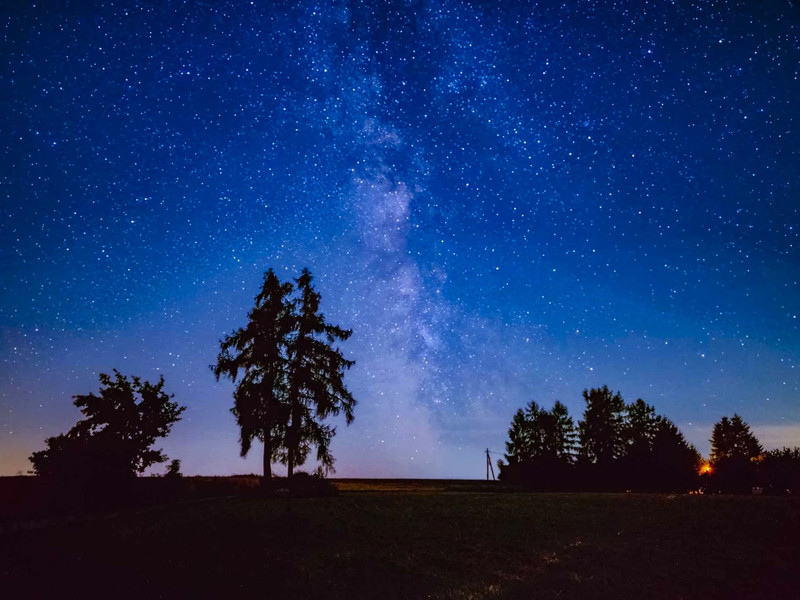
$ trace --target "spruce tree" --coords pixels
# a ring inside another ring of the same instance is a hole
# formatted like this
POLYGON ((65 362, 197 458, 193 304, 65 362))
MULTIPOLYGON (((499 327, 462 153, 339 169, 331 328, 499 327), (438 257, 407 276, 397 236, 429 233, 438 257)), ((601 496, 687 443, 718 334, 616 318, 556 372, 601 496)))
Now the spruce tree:
POLYGON ((529 424, 523 409, 518 409, 514 415, 508 433, 509 438, 505 445, 506 447, 505 458, 509 465, 515 464, 532 459, 529 424))
POLYGON ((356 402, 344 384, 344 374, 355 362, 345 359, 334 343, 348 339, 352 332, 327 323, 319 309, 321 296, 313 289, 311 272, 304 268, 294 287, 291 283, 282 283, 270 268, 265 275, 262 290, 256 298, 256 307, 249 312, 247 326, 235 331, 220 342, 221 351, 212 370, 217 378, 226 377, 238 383, 235 391, 233 412, 239 425, 242 457, 247 454, 254 438, 264 442, 264 480, 271 478, 271 462, 278 461, 287 464, 289 478, 293 475, 296 467, 304 463, 312 447, 316 447, 318 460, 325 471, 331 470, 333 463, 329 445, 336 429, 323 421, 328 417, 344 413, 347 424, 353 421, 353 410, 356 402))
POLYGON ((566 406, 559 401, 556 401, 551 412, 554 421, 553 425, 554 429, 554 441, 555 453, 558 459, 568 464, 572 464, 575 459, 577 444, 577 433, 573 419, 569 414, 566 406))
POLYGON ((625 404, 619 393, 613 394, 606 385, 598 389, 584 390, 583 395, 586 405, 583 420, 579 422, 579 436, 581 448, 580 456, 584 461, 606 467, 610 465, 623 455, 625 450, 624 429, 624 418, 625 404))
POLYGON ((255 307, 249 312, 247 326, 238 329, 221 341, 217 363, 211 367, 217 379, 227 377, 237 384, 234 393, 234 406, 231 410, 240 428, 240 447, 242 457, 247 455, 255 438, 263 443, 263 478, 268 481, 271 477, 271 463, 278 458, 283 443, 288 415, 286 400, 288 385, 288 371, 287 349, 295 321, 291 299, 293 287, 290 283, 282 283, 270 268, 265 275, 261 290, 255 299, 255 307))
POLYGON ((330 442, 336 429, 320 421, 343 412, 347 425, 354 419, 353 411, 356 401, 343 382, 344 372, 354 365, 354 361, 345 359, 340 350, 332 345, 339 341, 346 341, 353 332, 325 322, 324 314, 320 312, 320 294, 314 289, 310 272, 305 268, 296 282, 299 296, 295 304, 295 329, 288 347, 288 367, 289 383, 287 400, 289 416, 287 425, 285 445, 288 476, 292 477, 295 467, 303 464, 312 445, 317 449, 317 459, 326 472, 333 469, 333 458, 330 452, 330 442))

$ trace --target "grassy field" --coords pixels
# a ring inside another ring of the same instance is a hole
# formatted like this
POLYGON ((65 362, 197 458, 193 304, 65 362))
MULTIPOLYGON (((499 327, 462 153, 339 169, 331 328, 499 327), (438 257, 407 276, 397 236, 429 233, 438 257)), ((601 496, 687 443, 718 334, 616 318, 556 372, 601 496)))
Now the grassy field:
POLYGON ((609 494, 550 494, 490 493, 498 487, 477 482, 340 480, 338 497, 303 499, 223 498, 124 512, 0 535, 0 589, 5 597, 232 598, 644 598, 800 598, 800 501, 791 498, 609 494))

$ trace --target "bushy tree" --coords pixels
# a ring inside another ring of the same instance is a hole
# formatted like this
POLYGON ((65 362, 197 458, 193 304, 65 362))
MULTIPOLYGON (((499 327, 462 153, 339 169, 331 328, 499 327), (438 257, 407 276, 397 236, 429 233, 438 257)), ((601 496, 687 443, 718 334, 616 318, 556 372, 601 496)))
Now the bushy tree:
POLYGON ((47 449, 33 453, 30 459, 35 473, 48 478, 64 481, 110 485, 130 479, 150 466, 168 460, 162 451, 151 447, 158 438, 166 436, 185 408, 172 401, 170 396, 163 391, 164 382, 163 375, 155 385, 137 377, 127 378, 114 369, 114 377, 100 373, 99 380, 103 386, 97 394, 76 395, 73 402, 85 417, 66 433, 45 440, 47 449))

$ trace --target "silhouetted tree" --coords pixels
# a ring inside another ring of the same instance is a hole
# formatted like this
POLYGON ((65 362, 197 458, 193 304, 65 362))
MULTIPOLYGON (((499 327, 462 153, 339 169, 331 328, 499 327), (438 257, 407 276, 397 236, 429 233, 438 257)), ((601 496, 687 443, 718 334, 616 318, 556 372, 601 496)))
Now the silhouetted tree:
POLYGON ((180 469, 181 467, 181 461, 177 459, 173 459, 169 464, 165 476, 171 479, 179 479, 183 477, 180 469))
POLYGON ((563 403, 557 402, 551 411, 541 408, 535 401, 531 401, 525 409, 519 409, 515 414, 509 430, 509 439, 506 443, 506 459, 509 464, 499 463, 501 479, 543 487, 557 487, 563 485, 573 458, 575 442, 574 424, 563 403))
POLYGON ((713 485, 723 491, 730 491, 747 492, 757 481, 757 475, 758 465, 762 458, 763 449, 748 425, 737 413, 730 419, 724 417, 713 427, 711 440, 711 459, 712 473, 711 480, 713 485))
POLYGON ((354 365, 354 361, 345 359, 339 349, 332 346, 338 341, 346 341, 353 332, 327 323, 319 309, 321 297, 312 285, 312 274, 305 268, 296 282, 299 295, 296 304, 294 334, 288 345, 288 401, 289 418, 286 429, 285 454, 288 476, 292 476, 295 467, 303 464, 312 446, 317 448, 317 459, 326 471, 332 470, 333 458, 330 452, 330 442, 335 432, 335 428, 322 423, 322 419, 343 412, 348 426, 354 418, 353 412, 356 402, 344 384, 344 372, 354 365))
POLYGON ((737 413, 729 420, 726 416, 713 426, 711 441, 711 459, 714 464, 732 458, 740 458, 749 459, 758 457, 763 451, 763 449, 755 436, 751 431, 749 426, 737 413))
POLYGON ((612 464, 625 453, 625 423, 624 418, 625 404, 619 393, 613 394, 606 385, 599 389, 584 390, 583 395, 586 405, 583 420, 579 421, 578 428, 580 445, 579 458, 586 462, 606 467, 612 464))
POLYGON ((45 440, 47 449, 33 453, 30 459, 36 474, 78 487, 87 484, 111 487, 121 484, 152 465, 168 460, 162 451, 151 448, 157 438, 166 436, 185 408, 172 401, 170 396, 163 391, 164 382, 163 375, 155 385, 137 377, 127 378, 114 369, 114 377, 100 373, 99 380, 103 386, 98 394, 76 395, 73 402, 86 418, 80 421, 66 433, 45 440))
POLYGON ((676 425, 666 417, 658 416, 656 419, 651 448, 651 459, 645 468, 652 470, 652 487, 661 489, 665 491, 685 491, 691 489, 696 489, 698 482, 698 471, 701 461, 701 456, 694 446, 688 443, 676 425))
POLYGON ((577 449, 577 431, 573 419, 569 414, 566 406, 559 401, 556 401, 551 411, 554 421, 554 440, 555 456, 560 460, 568 464, 572 464, 575 460, 577 449))
POLYGON ((634 403, 626 405, 624 417, 623 435, 624 439, 623 452, 619 459, 620 465, 620 476, 626 488, 649 488, 654 486, 657 475, 654 469, 653 442, 655 438, 658 422, 654 407, 648 404, 643 399, 638 399, 634 403))
POLYGON ((770 493, 779 494, 800 494, 800 447, 785 447, 779 450, 773 450, 765 453, 762 465, 764 480, 770 493))
POLYGON ((540 458, 560 460, 570 464, 573 460, 575 448, 575 426, 566 408, 561 402, 557 401, 551 411, 542 408, 535 401, 531 401, 525 409, 519 409, 514 415, 509 432, 505 457, 509 464, 518 463, 540 458))
POLYGON ((234 393, 234 406, 231 410, 240 428, 240 447, 242 457, 247 455, 255 438, 263 443, 263 480, 268 481, 271 477, 271 463, 278 459, 285 444, 284 437, 289 416, 288 403, 289 381, 289 352, 290 338, 296 328, 297 320, 291 295, 293 290, 292 283, 282 283, 270 268, 265 274, 261 290, 255 299, 255 307, 249 312, 247 326, 236 330, 220 342, 220 351, 216 364, 211 367, 217 379, 227 377, 237 384, 234 393))
POLYGON ((518 409, 513 418, 508 432, 509 440, 505 443, 506 447, 505 458, 509 465, 531 460, 533 456, 530 437, 530 428, 523 409, 518 409))
POLYGON ((658 420, 654 407, 648 404, 643 399, 637 399, 635 402, 626 406, 624 436, 625 434, 625 455, 636 458, 650 454, 657 428, 658 420))

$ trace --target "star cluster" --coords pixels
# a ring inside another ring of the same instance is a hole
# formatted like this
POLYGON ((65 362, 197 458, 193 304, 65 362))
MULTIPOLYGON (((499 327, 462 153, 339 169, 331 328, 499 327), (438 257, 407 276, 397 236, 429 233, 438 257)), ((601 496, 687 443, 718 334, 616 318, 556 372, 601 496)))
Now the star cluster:
POLYGON ((333 2, 105 3, 93 8, 44 2, 4 12, 0 31, 4 153, 0 171, 0 254, 5 292, 0 297, 0 473, 27 471, 26 456, 79 417, 68 397, 97 389, 97 374, 115 369, 153 379, 163 372, 169 391, 190 408, 163 447, 192 474, 258 471, 258 457, 238 458, 229 384, 215 382, 209 370, 222 336, 243 323, 267 267, 290 279, 309 266, 330 320, 355 331, 344 352, 358 362, 347 378, 358 403, 354 425, 340 428, 333 446, 339 476, 480 477, 486 446, 500 450, 513 410, 532 400, 548 405, 560 398, 578 419, 583 388, 608 384, 630 401, 640 396, 678 423, 689 439, 706 453, 712 423, 739 411, 767 446, 800 445, 800 250, 799 178, 800 10, 794 2, 633 2, 495 3, 433 0, 405 2, 333 2))

